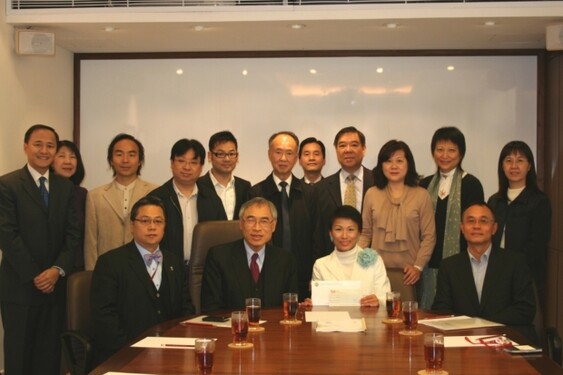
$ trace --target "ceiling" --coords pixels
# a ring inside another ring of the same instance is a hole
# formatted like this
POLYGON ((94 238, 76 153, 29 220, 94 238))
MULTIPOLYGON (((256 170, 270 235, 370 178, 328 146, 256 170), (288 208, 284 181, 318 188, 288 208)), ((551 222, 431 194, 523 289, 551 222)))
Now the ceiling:
POLYGON ((544 2, 407 4, 370 4, 299 6, 249 6, 245 7, 227 6, 202 6, 180 9, 161 8, 125 9, 110 9, 17 11, 8 9, 6 20, 17 28, 27 28, 55 32, 57 46, 79 53, 227 51, 383 50, 503 49, 544 49, 546 45, 546 26, 563 24, 563 1, 544 2))

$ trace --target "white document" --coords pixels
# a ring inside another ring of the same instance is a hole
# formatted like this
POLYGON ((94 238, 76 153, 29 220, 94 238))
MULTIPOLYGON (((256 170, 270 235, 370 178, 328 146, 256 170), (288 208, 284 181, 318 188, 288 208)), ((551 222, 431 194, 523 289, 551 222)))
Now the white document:
MULTIPOLYGON (((463 347, 485 347, 486 345, 478 340, 481 339, 487 339, 492 337, 490 336, 477 335, 475 336, 444 336, 444 347, 448 348, 463 347)), ((514 345, 518 345, 515 341, 509 340, 514 345)))
POLYGON ((173 349, 194 349, 195 343, 196 338, 176 337, 154 337, 148 336, 132 345, 132 347, 154 348, 173 349))
POLYGON ((471 329, 489 327, 500 326, 504 326, 503 324, 494 322, 479 318, 474 318, 466 316, 454 316, 456 317, 436 318, 422 319, 417 322, 420 324, 422 324, 442 330, 450 330, 471 329))
POLYGON ((349 313, 346 311, 306 311, 305 314, 306 322, 329 321, 351 320, 349 313))
POLYGON ((316 332, 366 332, 366 326, 364 318, 360 318, 358 319, 339 320, 331 321, 317 321, 316 332))
POLYGON ((360 299, 362 298, 361 281, 357 280, 351 280, 347 281, 312 281, 311 285, 312 289, 312 300, 314 305, 345 306, 360 306, 360 299))

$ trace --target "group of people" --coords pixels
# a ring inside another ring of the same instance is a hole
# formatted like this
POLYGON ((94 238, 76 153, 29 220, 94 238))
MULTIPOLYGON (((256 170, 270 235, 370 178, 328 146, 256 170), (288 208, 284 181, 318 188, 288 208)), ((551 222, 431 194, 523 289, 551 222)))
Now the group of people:
POLYGON ((529 326, 535 314, 534 283, 541 295, 546 283, 546 263, 551 211, 548 197, 538 188, 533 154, 527 144, 514 140, 503 147, 498 162, 499 190, 485 203, 481 182, 461 167, 466 150, 464 134, 455 127, 439 128, 432 137, 430 149, 437 167, 436 173, 421 180, 408 144, 394 139, 382 145, 373 171, 362 165, 366 150, 366 136, 354 127, 345 127, 336 134, 333 145, 341 169, 328 177, 322 175, 326 154, 325 145, 313 136, 302 141, 291 131, 275 132, 268 141, 268 156, 273 171, 256 185, 234 175, 239 153, 236 137, 228 130, 213 134, 207 149, 196 139, 180 139, 171 147, 170 162, 172 177, 160 187, 139 178, 145 157, 142 142, 128 134, 117 134, 108 147, 107 160, 115 179, 88 192, 80 186, 85 171, 78 148, 70 141, 59 141, 56 131, 47 125, 34 125, 24 134, 24 150, 28 160, 24 168, 0 177, 0 248, 3 253, 0 269, 0 305, 5 333, 5 368, 7 374, 57 373, 60 355, 59 336, 64 324, 66 277, 77 270, 93 270, 91 297, 94 342, 101 361, 154 324, 195 312, 187 287, 193 227, 199 222, 214 220, 238 220, 243 239, 210 249, 206 259, 201 294, 201 311, 240 309, 247 297, 260 297, 264 307, 280 306, 282 293, 295 291, 306 304, 315 304, 309 299, 311 280, 361 280, 363 296, 360 305, 377 307, 391 288, 385 269, 399 266, 404 272, 404 284, 415 286, 421 307, 481 317, 514 326, 529 326), (299 180, 292 172, 298 160, 305 176, 299 180), (205 158, 212 166, 202 177, 205 158))

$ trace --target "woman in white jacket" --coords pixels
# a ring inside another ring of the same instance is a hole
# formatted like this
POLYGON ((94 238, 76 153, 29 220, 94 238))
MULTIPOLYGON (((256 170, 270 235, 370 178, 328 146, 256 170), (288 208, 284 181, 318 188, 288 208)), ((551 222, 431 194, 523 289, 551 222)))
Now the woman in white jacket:
POLYGON ((385 301, 386 292, 390 291, 390 284, 383 261, 376 251, 370 248, 361 249, 357 244, 362 228, 362 216, 354 207, 344 205, 336 209, 331 220, 331 228, 329 232, 335 247, 334 251, 330 254, 317 260, 314 265, 312 280, 330 280, 334 281, 347 280, 360 280, 363 296, 360 301, 361 306, 377 307, 381 301, 385 301))

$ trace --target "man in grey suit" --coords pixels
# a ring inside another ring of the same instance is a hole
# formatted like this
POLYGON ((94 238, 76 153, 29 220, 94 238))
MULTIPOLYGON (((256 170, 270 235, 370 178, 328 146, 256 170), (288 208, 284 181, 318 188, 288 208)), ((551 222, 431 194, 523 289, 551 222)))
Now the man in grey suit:
POLYGON ((313 187, 315 200, 313 217, 317 218, 317 224, 314 231, 314 255, 315 259, 329 254, 334 248, 329 236, 330 224, 330 219, 336 208, 346 204, 345 199, 349 176, 353 176, 354 197, 352 205, 360 212, 362 211, 362 201, 367 190, 375 184, 372 171, 362 166, 363 159, 366 151, 366 142, 365 135, 359 130, 352 126, 341 129, 334 138, 334 145, 338 161, 342 168, 334 174, 323 179, 313 187))
POLYGON ((463 213, 461 230, 467 242, 467 250, 443 260, 438 273, 436 295, 431 309, 451 313, 478 317, 513 326, 533 340, 537 339, 531 324, 535 313, 535 300, 532 276, 523 256, 508 249, 503 250, 492 246, 492 237, 498 228, 493 213, 489 206, 483 202, 470 205, 463 213))
POLYGON ((194 314, 194 308, 189 297, 187 286, 187 279, 181 259, 172 252, 158 247, 163 237, 166 222, 163 202, 158 197, 148 196, 137 201, 131 210, 130 219, 130 229, 133 235, 133 241, 121 247, 104 254, 99 258, 93 273, 91 289, 91 306, 94 343, 99 360, 103 360, 120 349, 147 329, 154 325, 171 319, 194 314))
POLYGON ((206 259, 202 284, 202 311, 208 312, 218 310, 245 309, 245 298, 254 297, 261 298, 263 307, 280 307, 282 303, 282 294, 286 292, 297 292, 298 288, 296 261, 290 252, 267 244, 271 238, 276 226, 277 216, 277 211, 273 203, 261 197, 257 197, 250 200, 242 205, 239 216, 240 226, 243 235, 243 239, 225 245, 221 245, 210 249, 206 259))
POLYGON ((59 136, 52 127, 38 124, 29 128, 24 137, 24 150, 27 156, 27 165, 21 169, 0 177, 0 248, 3 254, 0 269, 0 303, 4 333, 5 374, 58 374, 60 370, 60 337, 64 322, 66 286, 66 275, 73 269, 73 254, 78 251, 80 234, 75 217, 73 201, 74 186, 70 181, 49 171, 49 167, 55 155, 59 136))

